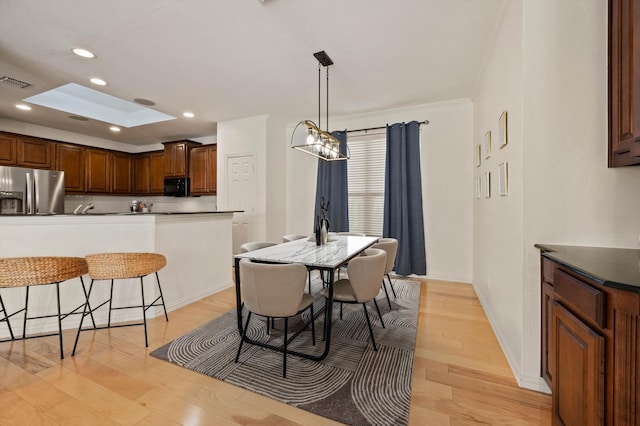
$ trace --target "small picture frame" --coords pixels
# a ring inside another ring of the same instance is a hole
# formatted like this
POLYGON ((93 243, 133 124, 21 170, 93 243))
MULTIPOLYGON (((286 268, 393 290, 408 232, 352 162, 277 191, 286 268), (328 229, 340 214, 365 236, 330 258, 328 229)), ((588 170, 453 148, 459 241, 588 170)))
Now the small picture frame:
POLYGON ((499 148, 501 149, 508 144, 508 138, 507 115, 507 111, 503 111, 499 119, 499 148))
POLYGON ((479 176, 475 178, 475 197, 476 199, 480 199, 482 196, 482 181, 480 176, 479 176))
POLYGON ((490 198, 491 196, 491 172, 484 172, 483 181, 484 186, 483 184, 484 197, 486 198, 490 198))
POLYGON ((481 150, 481 145, 479 144, 476 145, 475 154, 475 163, 476 167, 480 167, 481 163, 481 155, 482 157, 481 150))
POLYGON ((504 162, 499 164, 498 169, 498 192, 500 196, 508 196, 508 162, 504 162))
POLYGON ((491 131, 489 130, 484 134, 483 145, 483 149, 484 157, 485 159, 489 159, 491 155, 491 131))

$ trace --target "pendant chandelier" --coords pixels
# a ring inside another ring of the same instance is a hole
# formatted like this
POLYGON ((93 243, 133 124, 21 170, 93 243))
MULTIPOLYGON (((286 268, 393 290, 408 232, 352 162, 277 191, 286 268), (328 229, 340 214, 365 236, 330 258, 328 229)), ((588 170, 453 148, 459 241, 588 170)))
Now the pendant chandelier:
POLYGON ((312 155, 326 161, 345 160, 349 158, 348 148, 341 150, 339 140, 329 133, 328 116, 328 109, 329 97, 328 93, 329 73, 328 67, 334 63, 328 55, 324 51, 314 53, 314 57, 318 60, 318 125, 310 120, 304 120, 298 123, 295 128, 292 136, 291 147, 312 155), (321 129, 321 68, 325 66, 326 72, 326 131, 321 129))

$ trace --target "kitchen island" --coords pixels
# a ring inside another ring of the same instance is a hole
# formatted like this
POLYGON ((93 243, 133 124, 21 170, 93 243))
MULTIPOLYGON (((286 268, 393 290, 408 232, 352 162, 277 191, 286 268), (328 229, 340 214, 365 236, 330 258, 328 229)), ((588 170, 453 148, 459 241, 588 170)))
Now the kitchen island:
MULTIPOLYGON (((159 273, 167 309, 171 311, 231 286, 232 282, 232 223, 233 211, 218 211, 214 212, 143 213, 25 216, 0 216, 0 257, 43 256, 72 256, 83 257, 87 254, 109 252, 156 252, 167 256, 167 265, 159 273)), ((29 316, 55 312, 55 290, 53 285, 40 288, 34 287, 29 296, 29 316)), ((84 302, 79 278, 60 284, 62 309, 67 312, 84 302)), ((140 293, 138 280, 130 280, 131 286, 118 281, 114 291, 114 307, 139 303, 140 293)), ((2 289, 2 296, 9 312, 20 309, 24 304, 24 288, 2 289)), ((54 319, 28 323, 28 334, 55 331, 58 324, 54 319)), ((114 311, 112 322, 142 319, 140 309, 114 311)), ((109 283, 97 283, 91 298, 92 304, 108 298, 109 283)), ((154 277, 145 278, 145 298, 152 300, 158 295, 154 277)), ((63 328, 76 328, 81 318, 78 314, 63 321, 63 328)), ((22 333, 21 314, 12 319, 13 332, 22 333)), ((106 322, 107 308, 96 311, 96 320, 101 323, 106 322)), ((5 325, 0 323, 0 341, 8 338, 9 334, 5 325)), ((158 316, 163 308, 153 308, 148 311, 148 317, 158 316)), ((84 276, 87 289, 91 278, 84 276)))

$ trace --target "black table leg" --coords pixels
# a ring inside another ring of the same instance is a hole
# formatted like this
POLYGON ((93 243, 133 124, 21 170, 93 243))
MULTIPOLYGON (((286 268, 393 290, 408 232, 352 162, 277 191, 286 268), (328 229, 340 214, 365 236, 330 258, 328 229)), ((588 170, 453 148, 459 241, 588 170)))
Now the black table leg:
POLYGON ((237 313, 238 331, 242 337, 243 332, 242 315, 242 304, 240 284, 240 259, 235 257, 235 271, 234 269, 236 292, 236 305, 237 313))

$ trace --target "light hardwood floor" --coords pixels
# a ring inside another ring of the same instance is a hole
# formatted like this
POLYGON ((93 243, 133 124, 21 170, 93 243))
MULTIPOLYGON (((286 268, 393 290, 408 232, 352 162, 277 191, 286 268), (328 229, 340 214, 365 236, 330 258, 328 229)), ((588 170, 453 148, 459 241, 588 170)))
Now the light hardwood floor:
MULTIPOLYGON (((142 327, 130 327, 82 333, 76 357, 70 357, 75 331, 64 332, 66 358, 59 360, 57 337, 50 337, 0 344, 0 425, 219 425, 322 425, 336 423, 321 417, 148 356, 150 351, 233 308, 236 304, 232 288, 170 313, 168 323, 161 317, 150 320, 149 349, 145 349, 142 327)), ((550 425, 550 396, 518 388, 516 382, 472 287, 467 284, 423 280, 413 375, 410 425, 550 425)))

